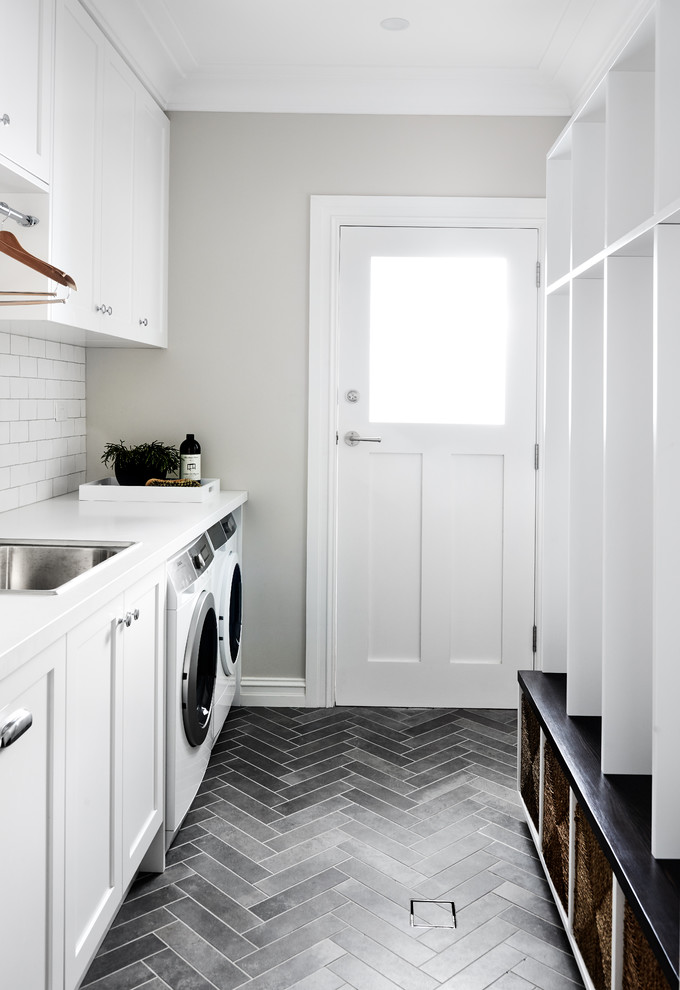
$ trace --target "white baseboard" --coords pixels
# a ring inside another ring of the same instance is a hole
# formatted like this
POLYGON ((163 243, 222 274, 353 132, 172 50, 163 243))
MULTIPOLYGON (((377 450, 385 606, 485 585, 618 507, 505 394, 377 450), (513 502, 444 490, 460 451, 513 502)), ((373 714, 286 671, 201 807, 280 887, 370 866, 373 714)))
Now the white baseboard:
POLYGON ((305 678, 241 677, 240 688, 240 698, 239 705, 247 707, 305 707, 306 699, 305 678))

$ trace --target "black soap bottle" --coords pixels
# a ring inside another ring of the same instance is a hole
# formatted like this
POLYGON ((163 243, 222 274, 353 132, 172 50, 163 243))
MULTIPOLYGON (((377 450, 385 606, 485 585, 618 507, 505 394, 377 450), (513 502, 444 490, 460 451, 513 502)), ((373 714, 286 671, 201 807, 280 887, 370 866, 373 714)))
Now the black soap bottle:
POLYGON ((201 449, 200 444, 196 440, 194 434, 187 434, 186 438, 180 445, 180 479, 201 480, 201 449))

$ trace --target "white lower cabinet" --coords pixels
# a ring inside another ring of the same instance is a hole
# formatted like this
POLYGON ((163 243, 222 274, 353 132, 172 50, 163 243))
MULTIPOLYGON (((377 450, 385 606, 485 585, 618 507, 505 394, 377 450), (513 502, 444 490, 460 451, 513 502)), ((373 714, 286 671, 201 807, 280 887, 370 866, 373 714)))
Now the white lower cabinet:
POLYGON ((126 890, 155 836, 162 832, 163 756, 163 662, 164 574, 161 569, 97 611, 67 636, 66 685, 65 884, 65 986, 70 990, 80 981, 118 908, 126 890))
POLYGON ((63 956, 62 899, 63 893, 64 737, 65 642, 63 638, 0 681, 0 852, 2 859, 0 890, 0 969, 2 986, 35 990, 63 990, 63 956))

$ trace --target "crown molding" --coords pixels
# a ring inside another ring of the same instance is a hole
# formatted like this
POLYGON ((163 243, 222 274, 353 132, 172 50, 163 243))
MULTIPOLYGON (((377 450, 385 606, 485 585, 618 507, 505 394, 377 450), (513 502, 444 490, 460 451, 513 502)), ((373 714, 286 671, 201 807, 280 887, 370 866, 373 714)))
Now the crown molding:
POLYGON ((340 67, 326 68, 291 68, 275 66, 239 67, 189 73, 169 94, 167 110, 293 113, 474 115, 529 115, 570 116, 572 109, 568 94, 539 73, 521 70, 437 69, 340 67))

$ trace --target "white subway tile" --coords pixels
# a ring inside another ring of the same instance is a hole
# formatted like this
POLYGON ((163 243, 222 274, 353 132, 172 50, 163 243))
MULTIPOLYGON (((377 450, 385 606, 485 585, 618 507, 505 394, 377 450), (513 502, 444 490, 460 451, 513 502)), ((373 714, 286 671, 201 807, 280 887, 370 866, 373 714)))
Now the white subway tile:
POLYGON ((34 357, 25 357, 23 356, 19 358, 20 364, 20 373, 24 378, 37 377, 38 371, 38 359, 34 357))
POLYGON ((9 354, 0 354, 0 375, 13 376, 18 376, 21 372, 20 358, 17 356, 9 354))
POLYGON ((18 378, 10 378, 10 397, 18 399, 29 398, 29 378, 18 378))
POLYGON ((54 341, 46 341, 45 356, 49 359, 59 359, 61 354, 61 346, 60 342, 54 341))
MULTIPOLYGON (((19 498, 18 489, 0 490, 0 513, 6 511, 19 507, 19 498)), ((0 484, 0 489, 3 487, 0 484)))
POLYGON ((12 468, 8 467, 3 467, 5 468, 0 468, 0 490, 4 490, 11 487, 11 480, 12 476, 11 474, 12 468))
POLYGON ((40 358, 45 357, 46 351, 46 341, 38 338, 29 338, 29 355, 36 358, 40 358))
POLYGON ((33 464, 37 459, 37 443, 28 441, 19 445, 19 462, 22 464, 33 464))
POLYGON ((54 379, 54 361, 48 358, 37 360, 37 373, 38 377, 48 379, 54 379))
POLYGON ((61 458, 60 472, 63 476, 73 473, 78 470, 76 462, 76 458, 75 454, 70 456, 65 456, 61 458))
POLYGON ((0 444, 8 443, 10 438, 10 431, 8 422, 0 422, 0 444))
POLYGON ((60 473, 60 464, 61 462, 59 457, 55 457, 55 458, 45 461, 45 471, 47 479, 55 479, 59 477, 60 473))
POLYGON ((10 352, 10 335, 5 332, 0 332, 0 354, 6 354, 10 352))
POLYGON ((28 379, 28 393, 29 397, 38 399, 46 397, 46 387, 47 383, 45 380, 37 378, 28 379))
POLYGON ((53 484, 51 479, 36 483, 36 501, 42 501, 52 497, 52 492, 53 484))
POLYGON ((53 419, 42 420, 45 426, 45 439, 53 439, 61 436, 61 423, 53 419))
POLYGON ((30 440, 40 441, 46 439, 46 421, 42 420, 36 420, 28 423, 29 435, 30 440))
POLYGON ((30 350, 29 339, 28 337, 12 334, 10 344, 10 349, 12 354, 23 355, 28 355, 30 350))
POLYGON ((45 461, 58 456, 54 448, 55 440, 41 440, 37 442, 36 458, 45 461))
POLYGON ((52 484, 53 498, 63 494, 67 493, 67 479, 64 477, 55 477, 52 484))
POLYGON ((19 420, 19 401, 10 399, 0 399, 0 420, 5 421, 19 420))
POLYGON ((38 412, 39 400, 23 399, 25 400, 20 400, 20 413, 19 418, 23 420, 33 420, 39 418, 46 418, 44 417, 39 417, 38 412))
POLYGON ((30 430, 30 424, 26 421, 15 421, 10 424, 10 442, 15 443, 22 443, 29 440, 30 430))
POLYGON ((0 398, 10 398, 10 378, 6 376, 0 376, 0 398))
POLYGON ((36 413, 35 417, 30 418, 37 418, 47 420, 54 419, 55 413, 54 401, 50 399, 44 399, 35 401, 36 413))
POLYGON ((4 443, 0 445, 0 467, 9 467, 9 466, 20 463, 20 445, 16 443, 4 443))
POLYGON ((35 503, 37 500, 37 485, 34 483, 30 483, 19 488, 19 505, 24 506, 35 503))

